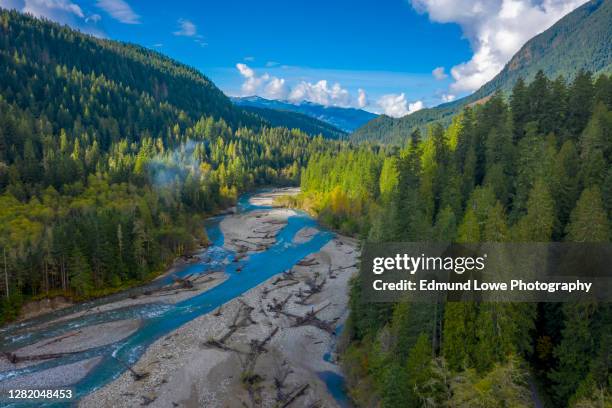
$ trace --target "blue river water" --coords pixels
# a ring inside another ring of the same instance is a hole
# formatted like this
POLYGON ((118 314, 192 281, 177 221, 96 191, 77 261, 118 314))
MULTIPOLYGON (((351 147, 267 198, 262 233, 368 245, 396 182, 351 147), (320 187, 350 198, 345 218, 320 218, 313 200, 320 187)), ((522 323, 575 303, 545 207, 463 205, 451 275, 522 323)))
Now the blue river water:
MULTIPOLYGON (((287 225, 278 232, 276 243, 264 251, 252 254, 247 259, 234 262, 235 253, 224 248, 224 237, 219 226, 224 216, 211 218, 206 223, 207 234, 212 245, 199 255, 199 261, 185 266, 176 272, 177 276, 197 275, 213 271, 224 270, 228 277, 224 282, 205 292, 176 304, 146 304, 85 315, 45 326, 42 330, 26 330, 31 326, 41 323, 41 318, 0 330, 2 350, 11 350, 87 326, 119 320, 138 318, 142 323, 137 331, 128 337, 117 342, 53 360, 45 361, 32 366, 0 373, 0 388, 4 380, 100 356, 102 360, 81 380, 72 386, 77 400, 117 378, 126 370, 126 365, 133 365, 152 343, 184 324, 228 302, 273 276, 289 269, 306 256, 319 250, 333 238, 333 233, 322 229, 307 242, 293 243, 293 237, 301 228, 317 225, 315 221, 305 213, 298 212, 288 218, 287 225)), ((342 407, 348 406, 348 400, 344 391, 344 378, 329 370, 318 375, 326 384, 331 394, 342 407)), ((240 198, 237 208, 241 213, 269 208, 250 204, 248 194, 240 198)), ((59 313, 55 317, 84 308, 92 308, 104 301, 94 301, 59 313)), ((171 282, 172 276, 155 281, 154 285, 163 285, 171 282)), ((39 401, 30 405, 22 403, 6 406, 42 406, 39 401)), ((50 402, 47 406, 63 406, 57 402, 50 402)), ((9 401, 0 401, 0 406, 9 401)))

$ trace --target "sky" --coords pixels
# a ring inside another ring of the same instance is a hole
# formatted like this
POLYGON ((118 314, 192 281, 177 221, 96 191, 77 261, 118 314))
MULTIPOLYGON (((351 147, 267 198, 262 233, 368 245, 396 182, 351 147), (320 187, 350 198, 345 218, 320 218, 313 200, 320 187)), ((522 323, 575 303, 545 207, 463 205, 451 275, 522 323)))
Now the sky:
POLYGON ((0 7, 12 8, 63 23, 95 36, 135 43, 158 51, 198 69, 230 96, 259 96, 296 102, 305 100, 331 106, 354 107, 398 117, 470 94, 496 75, 527 40, 546 29, 586 0, 216 0, 142 1, 138 0, 0 0, 0 7))

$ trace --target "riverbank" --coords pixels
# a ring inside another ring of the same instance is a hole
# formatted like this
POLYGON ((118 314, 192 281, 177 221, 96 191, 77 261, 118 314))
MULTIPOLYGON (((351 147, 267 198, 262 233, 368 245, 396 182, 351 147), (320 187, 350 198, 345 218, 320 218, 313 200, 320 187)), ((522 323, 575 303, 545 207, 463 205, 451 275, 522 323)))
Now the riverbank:
MULTIPOLYGON (((333 341, 333 330, 346 319, 348 299, 348 281, 356 270, 357 242, 349 238, 338 236, 330 241, 319 251, 308 256, 284 274, 269 279, 212 312, 194 319, 152 344, 132 369, 145 377, 137 380, 132 373, 126 372, 113 382, 85 397, 79 405, 83 407, 111 406, 130 407, 146 403, 152 406, 221 407, 246 405, 273 406, 280 400, 295 397, 303 407, 318 401, 325 406, 335 406, 335 402, 318 374, 324 372, 339 372, 339 367, 323 359, 333 341)), ((239 254, 247 261, 249 256, 266 249, 294 211, 282 208, 273 208, 226 216, 219 226, 225 237, 224 245, 239 254)), ((317 232, 317 228, 307 227, 299 231, 293 239, 305 243, 317 232)), ((259 206, 272 204, 278 193, 274 191, 254 198, 259 206)))
POLYGON ((320 229, 315 221, 301 213, 277 206, 274 201, 280 194, 295 193, 292 189, 266 191, 240 200, 237 211, 208 220, 207 225, 213 244, 181 266, 173 268, 149 286, 78 305, 0 330, 4 354, 0 361, 0 390, 34 384, 38 387, 74 387, 82 398, 81 406, 131 406, 145 404, 156 406, 231 406, 238 404, 273 406, 282 401, 319 402, 326 406, 335 406, 327 387, 336 393, 342 389, 328 380, 330 374, 339 378, 339 369, 329 358, 336 330, 347 316, 348 280, 356 270, 357 242, 320 229))

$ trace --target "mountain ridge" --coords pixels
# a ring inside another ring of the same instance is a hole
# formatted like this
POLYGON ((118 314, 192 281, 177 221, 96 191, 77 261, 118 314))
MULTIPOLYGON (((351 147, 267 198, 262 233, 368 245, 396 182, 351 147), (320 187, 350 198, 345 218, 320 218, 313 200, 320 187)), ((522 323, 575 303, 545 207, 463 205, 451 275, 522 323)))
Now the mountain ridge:
POLYGON ((488 97, 497 91, 509 92, 520 77, 529 83, 540 69, 551 79, 563 74, 565 80, 571 80, 581 69, 596 74, 612 72, 612 27, 609 23, 612 19, 612 0, 591 0, 567 14, 549 28, 527 41, 496 76, 472 94, 457 100, 430 108, 426 108, 398 119, 382 116, 367 123, 351 134, 350 139, 357 142, 368 141, 396 144, 402 144, 415 127, 424 131, 428 124, 437 122, 448 126, 452 117, 458 113, 466 106, 479 103, 482 99, 488 97))
POLYGON ((376 114, 360 109, 331 106, 327 106, 307 101, 303 101, 298 103, 293 103, 288 101, 274 100, 264 98, 255 96, 237 97, 229 98, 237 105, 242 107, 246 106, 296 112, 306 115, 331 125, 345 132, 351 132, 371 120, 377 117, 376 114))
POLYGON ((348 133, 338 128, 331 124, 305 114, 298 112, 286 110, 252 106, 241 106, 242 109, 259 117, 274 127, 284 127, 290 129, 298 129, 312 136, 321 135, 328 139, 347 139, 348 133))

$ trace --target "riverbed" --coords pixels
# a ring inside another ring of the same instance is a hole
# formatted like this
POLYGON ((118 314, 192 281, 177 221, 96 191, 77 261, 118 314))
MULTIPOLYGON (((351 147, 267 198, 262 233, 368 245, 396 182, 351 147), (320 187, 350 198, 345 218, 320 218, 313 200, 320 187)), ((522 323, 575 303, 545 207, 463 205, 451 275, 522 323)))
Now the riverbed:
POLYGON ((296 192, 292 190, 271 190, 241 197, 234 212, 207 221, 206 226, 212 245, 198 254, 147 289, 78 306, 2 329, 2 348, 20 357, 53 353, 56 357, 45 360, 0 361, 0 390, 19 387, 72 387, 81 406, 187 406, 271 406, 292 400, 297 406, 342 406, 347 404, 342 388, 342 374, 332 358, 335 338, 347 315, 349 278, 356 272, 357 242, 323 229, 305 213, 273 206, 273 197, 296 192))

